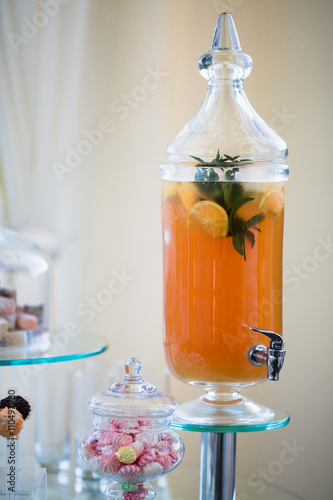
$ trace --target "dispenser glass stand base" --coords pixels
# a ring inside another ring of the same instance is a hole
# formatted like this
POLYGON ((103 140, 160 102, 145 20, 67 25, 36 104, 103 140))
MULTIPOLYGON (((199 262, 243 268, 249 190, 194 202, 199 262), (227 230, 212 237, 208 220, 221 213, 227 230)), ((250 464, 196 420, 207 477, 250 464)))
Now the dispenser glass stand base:
POLYGON ((242 397, 240 402, 235 404, 239 404, 238 421, 236 412, 230 406, 214 405, 205 401, 205 396, 181 405, 175 411, 172 428, 195 432, 201 432, 200 469, 200 500, 236 500, 235 485, 236 441, 236 432, 250 432, 274 429, 286 426, 290 420, 289 414, 281 410, 267 408, 242 397), (242 415, 249 419, 249 414, 251 422, 246 424, 242 415), (208 413, 203 411, 208 408, 208 413))
POLYGON ((178 429, 199 432, 248 432, 272 429, 285 426, 289 421, 289 415, 281 410, 269 408, 242 396, 237 392, 237 396, 228 400, 225 399, 213 402, 208 399, 209 393, 196 399, 185 403, 179 406, 175 412, 173 423, 173 428, 178 429))

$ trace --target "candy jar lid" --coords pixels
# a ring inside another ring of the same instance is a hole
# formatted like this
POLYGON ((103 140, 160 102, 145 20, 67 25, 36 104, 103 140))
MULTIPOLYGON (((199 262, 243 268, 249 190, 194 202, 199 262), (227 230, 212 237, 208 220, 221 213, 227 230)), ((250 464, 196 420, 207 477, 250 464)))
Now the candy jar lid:
POLYGON ((155 386, 144 381, 141 376, 141 363, 135 358, 131 358, 125 364, 125 369, 126 375, 122 381, 114 384, 106 391, 100 392, 92 396, 88 404, 90 410, 96 415, 103 417, 109 417, 118 419, 134 417, 137 419, 157 419, 170 417, 175 410, 177 405, 175 399, 169 395, 157 390, 155 386))
POLYGON ((200 109, 171 142, 168 146, 166 152, 166 159, 169 164, 193 164, 192 156, 201 158, 205 162, 211 162, 216 155, 218 150, 232 158, 236 157, 240 158, 249 159, 253 162, 282 162, 286 157, 288 153, 287 145, 282 139, 254 110, 248 100, 243 89, 243 81, 252 71, 252 58, 242 50, 232 16, 225 12, 219 16, 211 43, 209 51, 199 58, 199 73, 209 81, 206 95, 200 109))

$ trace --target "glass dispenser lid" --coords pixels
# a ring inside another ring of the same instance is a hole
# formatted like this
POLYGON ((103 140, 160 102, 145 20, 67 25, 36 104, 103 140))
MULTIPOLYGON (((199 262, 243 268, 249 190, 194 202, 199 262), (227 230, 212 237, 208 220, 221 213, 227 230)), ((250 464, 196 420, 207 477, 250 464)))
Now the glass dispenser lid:
POLYGON ((126 375, 122 381, 114 384, 106 391, 95 394, 90 400, 88 404, 90 410, 95 414, 101 416, 107 416, 113 418, 127 418, 132 417, 137 419, 166 418, 172 415, 176 408, 177 404, 173 397, 157 390, 155 386, 144 381, 141 376, 141 363, 135 358, 131 358, 125 364, 125 369, 126 375))
POLYGON ((208 80, 207 92, 201 107, 195 115, 168 145, 166 152, 166 159, 168 163, 179 164, 194 164, 190 156, 200 157, 204 162, 211 162, 216 156, 218 150, 222 153, 230 156, 249 159, 253 162, 282 162, 288 154, 287 145, 271 127, 267 125, 251 106, 243 90, 243 81, 252 71, 252 58, 242 50, 231 14, 225 12, 219 16, 211 43, 209 51, 199 58, 199 70, 201 75, 208 80))

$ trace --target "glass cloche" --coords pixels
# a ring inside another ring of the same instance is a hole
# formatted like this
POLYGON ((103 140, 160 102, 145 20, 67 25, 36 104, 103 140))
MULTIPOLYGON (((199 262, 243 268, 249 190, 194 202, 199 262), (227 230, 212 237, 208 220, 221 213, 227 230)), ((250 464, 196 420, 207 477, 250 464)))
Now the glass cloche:
POLYGON ((50 344, 50 335, 52 330, 51 315, 52 266, 50 260, 44 252, 31 241, 15 232, 5 228, 0 228, 0 356, 9 352, 19 352, 23 350, 34 352, 47 350, 50 344))
POLYGON ((140 374, 141 364, 136 358, 132 358, 125 363, 126 374, 122 382, 114 384, 106 391, 95 394, 90 400, 88 405, 93 414, 94 429, 90 430, 82 439, 79 446, 79 452, 82 459, 91 470, 103 477, 113 481, 107 489, 105 493, 108 498, 130 500, 150 499, 155 497, 155 491, 146 481, 161 477, 177 467, 184 455, 184 445, 180 438, 170 427, 172 416, 176 408, 176 401, 169 395, 159 391, 152 385, 143 381, 140 374))

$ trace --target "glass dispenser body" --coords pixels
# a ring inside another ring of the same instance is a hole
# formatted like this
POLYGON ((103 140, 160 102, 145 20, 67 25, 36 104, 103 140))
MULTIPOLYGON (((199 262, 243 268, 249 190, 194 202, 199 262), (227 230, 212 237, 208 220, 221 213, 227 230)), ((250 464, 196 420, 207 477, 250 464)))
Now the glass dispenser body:
POLYGON ((199 71, 208 81, 207 93, 199 111, 169 145, 166 151, 166 162, 159 168, 162 181, 162 208, 164 271, 164 341, 167 363, 173 374, 184 381, 209 388, 223 386, 227 391, 263 381, 267 376, 267 367, 253 365, 247 356, 252 345, 259 343, 269 346, 269 339, 264 335, 249 328, 272 330, 282 336, 282 248, 285 193, 285 183, 288 178, 288 167, 283 162, 287 155, 287 145, 253 110, 243 90, 243 79, 251 72, 252 64, 250 56, 242 52, 232 18, 229 14, 222 14, 218 21, 209 51, 199 59, 199 71))

